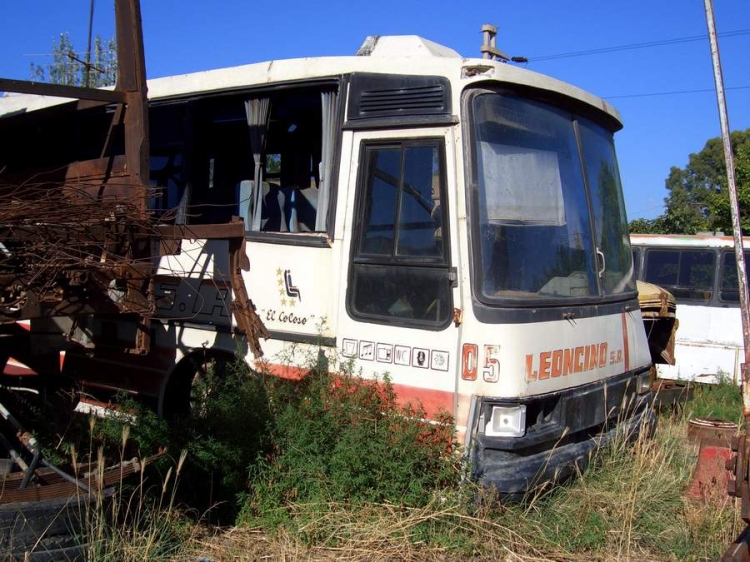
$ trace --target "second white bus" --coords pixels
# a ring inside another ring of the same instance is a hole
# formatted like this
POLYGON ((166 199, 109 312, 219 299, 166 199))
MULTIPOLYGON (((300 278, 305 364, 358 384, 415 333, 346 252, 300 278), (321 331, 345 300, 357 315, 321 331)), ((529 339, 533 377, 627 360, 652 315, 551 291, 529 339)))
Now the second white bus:
MULTIPOLYGON (((707 235, 653 235, 631 234, 635 271, 638 278, 665 288, 673 294, 677 302, 677 318, 679 322, 674 353, 675 365, 657 364, 658 377, 710 383, 723 379, 741 383, 740 365, 744 362, 744 352, 734 242, 731 236, 707 235)), ((750 261, 750 240, 745 239, 744 244, 746 260, 750 261)))

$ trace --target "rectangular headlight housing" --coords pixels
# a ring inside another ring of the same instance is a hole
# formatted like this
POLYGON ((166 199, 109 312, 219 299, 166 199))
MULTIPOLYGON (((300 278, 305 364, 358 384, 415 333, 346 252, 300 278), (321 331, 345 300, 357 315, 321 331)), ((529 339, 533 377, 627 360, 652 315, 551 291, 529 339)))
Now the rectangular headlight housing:
POLYGON ((485 426, 485 435, 489 436, 510 437, 520 437, 526 434, 526 405, 520 405, 518 406, 492 406, 490 419, 485 426))

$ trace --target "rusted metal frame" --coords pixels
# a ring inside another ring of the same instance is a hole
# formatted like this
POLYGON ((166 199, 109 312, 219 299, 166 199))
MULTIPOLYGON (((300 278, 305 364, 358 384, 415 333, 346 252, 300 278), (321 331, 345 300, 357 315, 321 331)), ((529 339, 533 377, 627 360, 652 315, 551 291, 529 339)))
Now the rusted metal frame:
POLYGON ((31 172, 27 170, 23 172, 3 175, 4 185, 0 186, 0 193, 15 189, 21 184, 28 191, 35 189, 62 188, 64 194, 80 190, 88 192, 92 195, 96 195, 99 191, 102 184, 114 178, 127 178, 128 172, 125 158, 122 154, 107 158, 101 158, 72 162, 61 168, 45 171, 31 172))
POLYGON ((115 103, 125 103, 126 99, 124 92, 115 90, 107 90, 57 84, 52 84, 12 79, 0 78, 0 91, 40 95, 55 97, 69 98, 96 102, 115 103))
POLYGON ((230 223, 199 225, 160 225, 156 227, 163 240, 200 239, 226 239, 229 243, 229 256, 230 282, 233 293, 231 309, 236 321, 239 331, 245 335, 249 346, 255 357, 261 357, 263 353, 260 345, 259 338, 269 339, 270 335, 262 321, 258 316, 254 305, 249 297, 242 275, 242 270, 249 270, 250 266, 246 251, 246 245, 244 223, 239 217, 234 217, 230 223))
POLYGON ((105 158, 110 149, 114 131, 117 125, 121 125, 124 117, 125 108, 124 104, 118 104, 112 117, 105 141, 100 154, 100 158, 105 158))
POLYGON ((126 159, 133 186, 140 190, 140 210, 144 219, 147 209, 146 188, 149 184, 149 134, 147 88, 140 8, 139 0, 116 0, 115 10, 118 50, 118 81, 116 89, 124 92, 126 108, 124 118, 126 159))
POLYGON ((245 234, 244 223, 240 220, 233 220, 233 222, 217 224, 185 225, 157 225, 156 228, 161 238, 177 240, 182 239, 221 239, 240 238, 244 239, 245 234))
MULTIPOLYGON (((138 206, 139 219, 147 220, 147 196, 149 181, 149 133, 147 87, 140 6, 139 0, 115 0, 115 14, 118 51, 118 80, 116 89, 124 92, 125 100, 124 130, 126 163, 132 188, 137 190, 135 194, 138 206)), ((137 328, 134 353, 145 354, 149 352, 151 340, 151 318, 142 316, 137 328)), ((135 259, 148 259, 151 264, 150 255, 133 255, 135 259)), ((131 286, 133 280, 129 280, 127 285, 131 286)), ((148 298, 153 299, 151 291, 148 298)))

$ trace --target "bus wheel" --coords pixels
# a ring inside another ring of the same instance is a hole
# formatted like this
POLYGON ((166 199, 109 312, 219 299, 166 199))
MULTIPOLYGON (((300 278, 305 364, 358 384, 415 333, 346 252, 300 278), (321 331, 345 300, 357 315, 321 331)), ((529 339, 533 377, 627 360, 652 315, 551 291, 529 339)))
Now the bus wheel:
POLYGON ((162 412, 165 417, 172 418, 188 415, 199 418, 206 418, 211 408, 211 401, 216 399, 234 363, 234 357, 226 357, 220 354, 196 354, 183 360, 173 373, 167 386, 163 400, 162 412))

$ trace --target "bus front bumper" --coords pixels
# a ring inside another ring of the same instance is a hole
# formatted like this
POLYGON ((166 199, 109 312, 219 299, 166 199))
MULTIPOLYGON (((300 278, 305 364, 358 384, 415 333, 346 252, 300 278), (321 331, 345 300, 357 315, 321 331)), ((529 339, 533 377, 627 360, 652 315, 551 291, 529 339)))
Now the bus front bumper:
POLYGON ((642 435, 648 438, 656 428, 656 416, 652 408, 653 394, 649 392, 636 398, 629 415, 597 433, 573 434, 539 450, 525 451, 514 451, 492 448, 490 443, 480 441, 475 444, 472 461, 474 478, 482 485, 494 487, 501 498, 519 501, 532 496, 534 492, 556 483, 561 483, 585 470, 597 451, 615 442, 632 442, 642 435))

